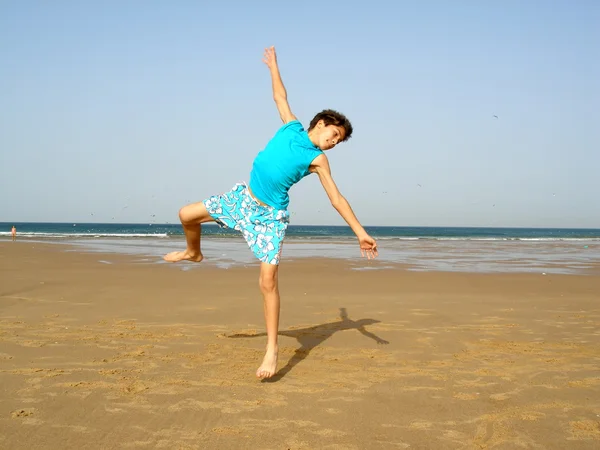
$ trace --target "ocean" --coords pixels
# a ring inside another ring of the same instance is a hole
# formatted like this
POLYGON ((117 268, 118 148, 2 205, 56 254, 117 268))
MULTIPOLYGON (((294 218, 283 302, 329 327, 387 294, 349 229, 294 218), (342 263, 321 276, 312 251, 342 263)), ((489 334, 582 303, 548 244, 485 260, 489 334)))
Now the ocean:
MULTIPOLYGON (((528 240, 550 241, 581 240, 600 241, 600 229, 522 228, 436 227, 408 227, 374 226, 365 228, 375 239, 426 240, 528 240)), ((181 224, 129 224, 105 223, 37 223, 0 222, 0 236, 10 236, 10 230, 13 225, 17 228, 18 236, 23 237, 48 238, 96 238, 111 237, 134 238, 165 238, 183 236, 181 224)), ((326 226, 290 225, 286 235, 286 239, 329 239, 354 238, 351 228, 344 226, 326 226)), ((213 237, 238 237, 238 233, 228 229, 223 229, 213 224, 205 224, 203 228, 203 235, 213 237)))
MULTIPOLYGON (((401 264, 409 270, 426 270, 485 272, 537 272, 541 274, 562 273, 589 273, 600 261, 600 229, 517 228, 439 227, 406 227, 374 226, 365 228, 378 242, 380 256, 375 264, 362 259, 352 231, 346 226, 319 226, 289 225, 283 256, 284 260, 311 257, 332 257, 352 260, 355 271, 390 267, 385 264, 401 264)), ((10 239, 10 229, 14 224, 17 229, 17 239, 42 242, 67 242, 77 248, 106 253, 121 253, 137 255, 142 263, 162 263, 160 256, 168 251, 180 249, 186 244, 180 224, 55 223, 40 223, 0 222, 0 240, 10 239)), ((215 264, 225 268, 237 265, 248 265, 256 262, 239 233, 207 223, 203 228, 203 250, 207 264, 215 264)), ((183 265, 184 270, 191 270, 193 265, 183 265)), ((105 259, 102 263, 112 263, 105 259)))

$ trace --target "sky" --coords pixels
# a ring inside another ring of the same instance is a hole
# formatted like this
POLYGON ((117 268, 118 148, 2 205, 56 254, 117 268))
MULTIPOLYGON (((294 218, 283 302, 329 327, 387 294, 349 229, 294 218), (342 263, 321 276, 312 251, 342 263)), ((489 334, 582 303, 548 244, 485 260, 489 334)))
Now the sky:
MULTIPOLYGON (((322 109, 333 108, 347 115, 355 128, 351 139, 328 152, 334 180, 363 225, 428 226, 600 227, 600 2, 583 0, 475 1, 359 1, 329 2, 136 0, 91 2, 33 1, 0 3, 0 221, 176 223, 179 207, 229 190, 235 183, 249 180, 252 161, 282 124, 272 98, 269 71, 261 61, 264 47, 275 46, 291 109, 305 126, 322 109)), ((331 206, 317 176, 311 174, 290 190, 292 224, 343 225, 344 221, 331 206)))

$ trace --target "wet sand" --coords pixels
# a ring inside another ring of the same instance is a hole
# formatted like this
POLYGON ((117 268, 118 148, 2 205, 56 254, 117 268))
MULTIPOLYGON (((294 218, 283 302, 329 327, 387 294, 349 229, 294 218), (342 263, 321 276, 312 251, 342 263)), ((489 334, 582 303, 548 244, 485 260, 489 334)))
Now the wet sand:
MULTIPOLYGON (((600 449, 600 271, 587 275, 493 274, 411 272, 400 266, 378 270, 351 271, 359 262, 322 258, 283 262, 280 272, 282 303, 279 373, 269 382, 260 382, 253 375, 263 355, 265 342, 261 300, 257 285, 258 266, 220 269, 209 264, 190 271, 182 270, 186 265, 144 264, 127 255, 68 252, 69 246, 0 240, 0 449, 70 449, 155 448, 178 449, 397 449, 600 449)), ((363 261, 366 267, 376 268, 378 263, 363 261)))

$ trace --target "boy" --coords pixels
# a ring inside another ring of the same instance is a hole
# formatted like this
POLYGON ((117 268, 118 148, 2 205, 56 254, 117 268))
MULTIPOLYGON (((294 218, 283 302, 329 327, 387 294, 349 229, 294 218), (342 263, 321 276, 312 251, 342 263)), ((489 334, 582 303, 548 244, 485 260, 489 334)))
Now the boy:
POLYGON ((267 333, 267 346, 264 358, 256 373, 257 378, 269 378, 275 375, 277 364, 280 299, 278 288, 278 266, 283 242, 289 219, 287 208, 289 202, 288 191, 292 185, 311 173, 317 174, 333 206, 349 225, 358 238, 362 256, 372 259, 378 255, 376 243, 366 232, 355 216, 349 204, 339 191, 331 176, 328 160, 323 151, 332 149, 339 143, 350 139, 352 127, 346 116, 331 110, 325 110, 313 117, 307 133, 292 113, 287 100, 287 93, 280 76, 274 47, 266 48, 263 60, 270 70, 274 100, 284 124, 254 161, 249 186, 238 184, 228 193, 185 206, 179 212, 187 243, 187 250, 166 254, 163 259, 172 262, 187 260, 199 262, 203 259, 200 247, 201 223, 215 221, 221 226, 233 228, 241 232, 255 255, 261 262, 259 284, 264 300, 264 310, 267 333))

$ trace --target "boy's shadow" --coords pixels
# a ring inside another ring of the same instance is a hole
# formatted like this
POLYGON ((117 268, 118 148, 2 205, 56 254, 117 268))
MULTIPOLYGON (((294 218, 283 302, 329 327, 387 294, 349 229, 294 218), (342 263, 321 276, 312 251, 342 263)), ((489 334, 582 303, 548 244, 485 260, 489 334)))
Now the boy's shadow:
MULTIPOLYGON (((278 381, 309 355, 310 351, 322 343, 336 332, 354 329, 358 331, 365 336, 374 340, 379 344, 388 344, 389 342, 380 338, 374 334, 366 330, 365 326, 381 322, 379 320, 370 319, 352 320, 348 318, 346 308, 340 308, 340 321, 333 322, 300 329, 279 331, 278 335, 295 338, 301 345, 283 368, 278 371, 273 377, 263 380, 270 382, 278 381)), ((254 334, 241 334, 228 335, 229 338, 241 338, 262 337, 266 336, 266 333, 254 334)))

